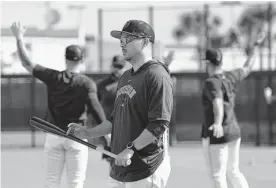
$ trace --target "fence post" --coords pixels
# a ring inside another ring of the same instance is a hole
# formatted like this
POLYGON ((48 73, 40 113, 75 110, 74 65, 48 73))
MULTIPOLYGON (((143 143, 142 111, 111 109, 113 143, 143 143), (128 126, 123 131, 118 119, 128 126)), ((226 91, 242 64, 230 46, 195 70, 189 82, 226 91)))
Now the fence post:
POLYGON ((262 43, 259 47, 259 53, 260 63, 259 61, 260 65, 260 71, 263 71, 264 69, 263 53, 263 45, 262 43))
POLYGON ((177 143, 177 135, 176 131, 177 127, 176 122, 177 124, 176 117, 176 102, 177 98, 176 93, 177 83, 177 79, 180 78, 176 76, 178 75, 172 75, 173 85, 173 108, 171 117, 171 121, 169 127, 169 146, 173 147, 172 146, 176 143, 177 143))
POLYGON ((103 23, 103 19, 102 17, 103 11, 100 7, 100 9, 98 9, 98 58, 100 71, 104 70, 103 69, 103 36, 102 38, 103 31, 102 27, 103 23))
MULTIPOLYGON (((272 3, 270 3, 272 2, 268 3, 267 15, 268 29, 267 33, 268 49, 268 60, 267 65, 268 63, 268 69, 271 70, 272 70, 272 42, 270 41, 274 40, 272 38, 272 3)), ((273 145, 273 112, 271 106, 272 105, 267 105, 267 109, 268 127, 268 135, 269 141, 268 139, 269 145, 273 145)), ((268 86, 271 87, 272 87, 272 76, 270 73, 268 76, 268 86)))
MULTIPOLYGON (((206 51, 209 47, 210 43, 209 38, 209 29, 208 25, 209 11, 209 6, 210 5, 206 4, 204 6, 204 29, 205 43, 205 47, 204 51, 206 51)), ((202 62, 200 59, 200 70, 202 70, 202 62)))
POLYGON ((268 26, 267 36, 268 46, 268 62, 269 70, 272 70, 272 43, 271 41, 273 40, 272 35, 272 10, 273 6, 272 8, 272 4, 271 2, 269 3, 268 4, 267 18, 268 26))
POLYGON ((256 73, 256 76, 254 76, 255 82, 255 105, 254 103, 255 107, 255 114, 256 130, 256 137, 255 144, 256 146, 260 146, 260 130, 261 132, 260 127, 260 85, 261 84, 257 83, 261 81, 258 75, 256 73))
MULTIPOLYGON (((33 116, 35 112, 35 91, 36 79, 32 77, 31 80, 31 96, 30 94, 31 98, 31 116, 33 116)), ((34 132, 36 132, 34 128, 31 125, 31 147, 34 148, 36 147, 35 135, 36 133, 34 132)))
MULTIPOLYGON (((274 145, 273 144, 273 136, 274 138, 273 131, 273 116, 274 112, 273 107, 272 105, 267 105, 267 116, 268 120, 267 118, 268 122, 268 141, 270 146, 274 145)), ((269 73, 268 78, 268 85, 271 89, 272 87, 272 75, 273 74, 269 73)))
MULTIPOLYGON (((153 8, 151 5, 148 10, 149 12, 149 23, 154 30, 154 19, 153 8)), ((152 57, 155 57, 155 51, 154 44, 152 44, 152 57)))

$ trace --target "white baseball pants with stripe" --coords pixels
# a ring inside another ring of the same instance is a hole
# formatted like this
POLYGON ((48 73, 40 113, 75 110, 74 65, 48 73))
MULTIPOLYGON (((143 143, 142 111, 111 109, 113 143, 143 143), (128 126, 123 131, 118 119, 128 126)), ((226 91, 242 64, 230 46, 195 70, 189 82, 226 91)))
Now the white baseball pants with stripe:
POLYGON ((86 172, 88 161, 88 147, 81 144, 72 140, 62 137, 47 133, 45 142, 44 147, 44 157, 45 179, 45 188, 59 188, 60 186, 62 174, 64 167, 66 167, 67 173, 67 178, 68 188, 83 188, 84 183, 86 176, 86 172))
POLYGON ((241 138, 224 144, 210 144, 209 138, 203 138, 202 143, 204 155, 208 170, 209 175, 212 181, 212 188, 226 188, 230 187, 237 188, 249 188, 248 184, 244 176, 239 169, 239 156, 240 144, 241 138))

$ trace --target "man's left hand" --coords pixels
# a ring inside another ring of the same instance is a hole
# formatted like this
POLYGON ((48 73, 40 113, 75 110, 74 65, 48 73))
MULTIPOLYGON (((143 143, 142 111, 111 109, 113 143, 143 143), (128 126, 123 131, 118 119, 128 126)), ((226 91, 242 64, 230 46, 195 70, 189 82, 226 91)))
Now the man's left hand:
POLYGON ((118 154, 115 160, 115 164, 119 166, 125 166, 125 167, 129 165, 130 165, 131 159, 133 157, 134 151, 131 149, 126 148, 126 149, 122 151, 122 152, 118 154))
POLYGON ((219 138, 223 136, 224 136, 223 128, 222 125, 217 124, 213 124, 213 125, 209 127, 209 130, 213 130, 213 136, 217 138, 219 138))
POLYGON ((25 33, 26 29, 27 28, 23 26, 19 23, 21 22, 14 22, 11 27, 11 30, 13 34, 16 39, 22 39, 22 38, 25 33))

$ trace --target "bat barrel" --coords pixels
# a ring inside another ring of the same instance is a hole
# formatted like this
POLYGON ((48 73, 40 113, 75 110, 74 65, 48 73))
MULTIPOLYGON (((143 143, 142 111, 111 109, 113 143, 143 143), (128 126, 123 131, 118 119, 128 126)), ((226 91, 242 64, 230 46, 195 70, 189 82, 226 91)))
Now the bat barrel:
POLYGON ((43 131, 54 134, 60 136, 65 137, 72 140, 89 147, 93 149, 101 152, 113 158, 116 158, 117 155, 102 148, 95 145, 89 143, 83 140, 72 135, 66 135, 66 132, 53 124, 52 124, 37 117, 33 117, 29 119, 29 124, 34 127, 43 131))

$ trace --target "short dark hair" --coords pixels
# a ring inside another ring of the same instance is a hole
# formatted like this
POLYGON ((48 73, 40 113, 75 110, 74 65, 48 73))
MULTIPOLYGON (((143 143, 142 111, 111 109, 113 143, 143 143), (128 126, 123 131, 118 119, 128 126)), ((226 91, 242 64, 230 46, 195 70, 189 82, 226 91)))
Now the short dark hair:
POLYGON ((67 46, 66 49, 65 55, 66 59, 73 61, 77 61, 82 60, 84 55, 83 56, 83 51, 81 47, 77 45, 69 45, 71 46, 67 46))
POLYGON ((204 60, 206 60, 210 61, 213 65, 218 66, 222 65, 222 59, 223 59, 221 50, 219 49, 207 49, 206 51, 204 60))
POLYGON ((126 62, 124 59, 124 57, 120 55, 115 55, 112 59, 112 65, 114 68, 118 68, 121 69, 125 66, 126 62))

